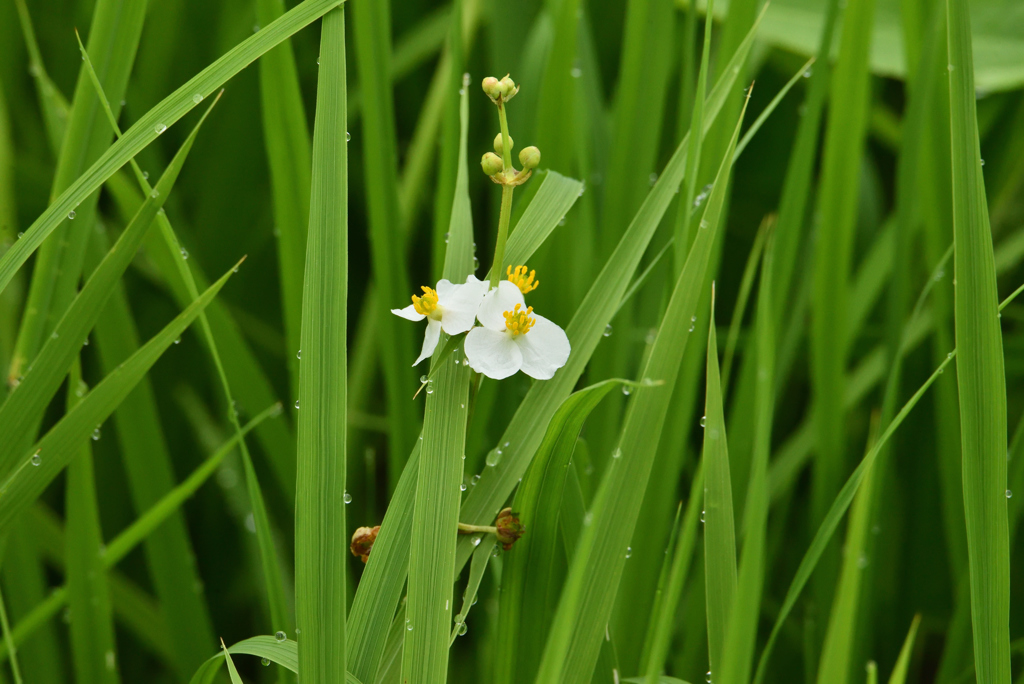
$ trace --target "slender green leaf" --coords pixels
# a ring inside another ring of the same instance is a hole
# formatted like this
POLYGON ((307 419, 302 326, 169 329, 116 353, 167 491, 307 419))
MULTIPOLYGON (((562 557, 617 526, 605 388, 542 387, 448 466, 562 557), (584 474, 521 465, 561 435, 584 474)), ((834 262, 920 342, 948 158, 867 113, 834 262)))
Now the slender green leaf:
POLYGON ((484 574, 487 569, 489 560, 495 552, 496 542, 495 536, 488 534, 482 539, 473 556, 466 588, 464 592, 460 612, 454 617, 454 624, 449 641, 449 645, 453 644, 456 638, 465 633, 468 615, 472 606, 477 600, 477 593, 484 574))
POLYGON ((548 601, 557 589, 555 568, 560 558, 558 543, 559 517, 566 474, 584 423, 595 406, 613 389, 630 386, 621 380, 607 380, 574 393, 562 403, 549 423, 543 440, 517 491, 513 506, 528 533, 517 542, 503 568, 498 641, 505 645, 498 653, 495 671, 498 682, 530 681, 534 674, 533 664, 538 662, 542 653, 554 607, 548 601))
MULTIPOLYGON (((413 684, 440 681, 445 678, 448 666, 452 592, 455 570, 457 540, 454 531, 459 521, 460 485, 463 476, 470 369, 460 363, 441 363, 441 368, 434 382, 435 392, 427 395, 418 467, 418 482, 413 510, 409 567, 407 618, 412 629, 406 636, 402 670, 403 680, 413 684)), ((443 276, 453 282, 464 282, 473 271, 473 230, 467 190, 466 133, 468 122, 468 80, 467 76, 463 82, 460 116, 462 121, 459 168, 453 202, 443 276)))
MULTIPOLYGON (((295 673, 299 673, 299 651, 297 643, 291 640, 278 641, 275 637, 267 635, 248 638, 224 649, 223 651, 207 660, 196 672, 191 679, 191 684, 211 684, 218 671, 220 666, 226 659, 230 659, 230 655, 252 655, 280 665, 295 673)), ((361 684, 360 680, 346 672, 343 681, 347 684, 361 684)))
POLYGON ((905 641, 902 648, 889 680, 889 684, 905 684, 908 672, 910 660, 913 650, 914 644, 919 626, 921 621, 921 615, 917 614, 912 622, 905 641))
POLYGON ((296 502, 296 626, 302 633, 303 647, 299 654, 304 681, 313 684, 340 682, 345 676, 346 650, 346 524, 345 511, 347 414, 346 410, 348 263, 348 164, 346 130, 346 97, 347 89, 344 8, 339 7, 324 17, 321 34, 320 63, 313 145, 312 189, 302 305, 302 361, 300 369, 296 502))
MULTIPOLYGON (((75 681, 81 684, 112 684, 120 681, 117 668, 113 619, 106 573, 102 558, 103 540, 99 514, 92 451, 87 441, 80 449, 80 453, 68 466, 65 511, 68 523, 66 539, 67 579, 70 609, 75 617, 71 624, 72 651, 75 668, 75 681)), ((81 379, 80 365, 76 362, 70 374, 67 405, 69 409, 78 404, 85 387, 81 379)))
POLYGON ((975 668, 979 682, 1007 684, 1011 679, 1009 646, 1010 558, 1006 501, 1007 410, 1005 373, 992 242, 978 137, 970 13, 964 0, 947 0, 947 31, 952 157, 953 219, 955 251, 955 313, 963 479, 964 508, 967 530, 975 668))

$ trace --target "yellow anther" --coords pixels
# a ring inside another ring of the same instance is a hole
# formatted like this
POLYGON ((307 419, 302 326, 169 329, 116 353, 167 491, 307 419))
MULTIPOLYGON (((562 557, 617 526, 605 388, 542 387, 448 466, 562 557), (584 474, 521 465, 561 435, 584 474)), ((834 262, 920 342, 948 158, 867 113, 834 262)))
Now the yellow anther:
POLYGON ((535 323, 536 319, 529 316, 533 312, 533 308, 529 307, 524 311, 521 310, 521 305, 517 303, 514 309, 503 313, 506 321, 506 330, 515 337, 528 333, 535 323))
POLYGON ((423 296, 412 295, 412 300, 415 311, 425 316, 429 316, 437 309, 438 301, 438 296, 435 290, 427 286, 422 286, 423 296))
POLYGON ((531 270, 527 276, 527 268, 524 264, 515 268, 514 273, 511 265, 507 269, 507 279, 518 287, 524 295, 536 289, 539 285, 539 281, 535 281, 535 270, 531 270))

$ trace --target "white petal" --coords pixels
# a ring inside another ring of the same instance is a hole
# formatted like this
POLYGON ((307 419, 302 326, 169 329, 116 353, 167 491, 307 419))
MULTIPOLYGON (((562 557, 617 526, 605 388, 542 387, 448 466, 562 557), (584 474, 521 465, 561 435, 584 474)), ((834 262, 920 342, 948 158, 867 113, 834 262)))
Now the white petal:
POLYGON ((501 379, 511 376, 520 369, 522 362, 522 355, 518 346, 512 339, 510 335, 482 327, 475 327, 467 336, 464 345, 465 354, 473 370, 481 373, 492 379, 501 379))
POLYGON ((439 322, 433 319, 428 319, 421 351, 420 355, 412 366, 418 365, 424 359, 432 355, 438 343, 441 330, 441 326, 439 322))
POLYGON ((472 328, 476 318, 476 314, 488 284, 478 280, 470 275, 467 283, 460 285, 453 284, 446 280, 438 281, 437 288, 442 329, 450 335, 454 335, 466 332, 472 328))
POLYGON ((411 304, 403 309, 391 309, 391 312, 396 315, 407 320, 414 321, 419 321, 426 317, 416 311, 414 305, 411 304))
POLYGON ((499 332, 505 330, 505 323, 504 312, 514 310, 515 304, 520 304, 521 308, 525 308, 525 301, 522 293, 518 287, 509 281, 502 280, 496 289, 492 289, 484 296, 477 313, 477 318, 486 327, 499 332))
POLYGON ((552 377, 557 369, 565 365, 570 353, 570 343, 564 331, 557 325, 544 317, 534 314, 536 322, 528 332, 514 339, 521 352, 523 359, 521 369, 525 374, 536 379, 546 380, 552 377))

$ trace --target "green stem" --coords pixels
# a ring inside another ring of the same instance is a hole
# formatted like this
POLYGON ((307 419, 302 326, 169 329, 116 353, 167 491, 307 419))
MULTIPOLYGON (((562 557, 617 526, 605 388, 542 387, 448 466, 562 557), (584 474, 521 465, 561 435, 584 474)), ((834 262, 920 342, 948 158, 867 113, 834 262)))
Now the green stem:
POLYGON ((497 529, 493 526, 480 526, 458 522, 458 531, 461 533, 484 533, 497 534, 497 529))
MULTIPOLYGON (((493 263, 490 275, 490 288, 496 288, 500 280, 505 248, 510 220, 512 197, 514 186, 510 185, 502 185, 502 197, 498 231, 493 263)), ((504 102, 498 101, 497 106, 502 138, 503 175, 507 181, 514 177, 515 171, 512 165, 511 148, 511 140, 508 130, 507 116, 504 102)))
POLYGON ((512 198, 514 186, 510 185, 502 185, 502 197, 498 231, 493 263, 490 275, 490 288, 496 288, 501 277, 501 273, 510 220, 512 198))

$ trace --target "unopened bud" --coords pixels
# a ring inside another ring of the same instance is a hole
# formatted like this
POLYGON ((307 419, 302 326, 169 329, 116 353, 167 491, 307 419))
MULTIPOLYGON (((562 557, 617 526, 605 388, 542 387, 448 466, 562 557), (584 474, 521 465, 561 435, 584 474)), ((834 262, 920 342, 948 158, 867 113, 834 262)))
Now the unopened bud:
POLYGON ((481 167, 486 175, 492 176, 499 173, 503 170, 503 163, 501 158, 492 152, 487 152, 482 156, 481 163, 481 167))
POLYGON ((512 99, 518 91, 518 88, 513 80, 507 75, 500 80, 500 87, 503 101, 507 102, 512 99))
MULTIPOLYGON (((499 132, 494 139, 493 145, 495 153, 499 155, 503 155, 503 138, 502 133, 499 132)), ((514 142, 510 135, 509 140, 510 149, 514 146, 514 142)))
POLYGON ((486 94, 492 99, 498 99, 503 92, 502 87, 498 79, 492 76, 488 76, 482 80, 482 88, 485 94, 486 94))
POLYGON ((541 158, 541 154, 539 150, 536 146, 529 146, 522 149, 519 154, 519 159, 524 169, 528 170, 536 168, 540 164, 541 158))
POLYGON ((372 527, 359 527, 354 533, 351 540, 350 550, 353 556, 359 557, 365 565, 380 529, 380 525, 372 527))
POLYGON ((518 518, 516 514, 512 512, 511 508, 507 507, 500 511, 495 523, 497 541, 502 544, 503 549, 507 551, 511 549, 513 544, 525 534, 526 530, 518 518))

